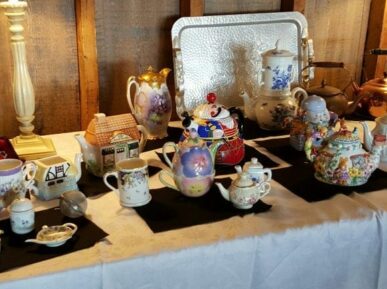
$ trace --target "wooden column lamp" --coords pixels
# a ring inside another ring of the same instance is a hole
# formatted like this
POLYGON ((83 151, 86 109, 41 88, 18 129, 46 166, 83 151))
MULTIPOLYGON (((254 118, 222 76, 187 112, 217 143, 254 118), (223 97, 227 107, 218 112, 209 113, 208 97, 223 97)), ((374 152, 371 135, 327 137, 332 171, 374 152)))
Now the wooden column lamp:
POLYGON ((27 1, 10 0, 6 2, 0 2, 0 7, 5 9, 5 14, 7 17, 10 25, 9 29, 11 33, 11 38, 10 36, 12 54, 14 63, 13 86, 13 98, 16 115, 19 125, 20 135, 11 140, 13 146, 20 158, 27 160, 36 159, 56 154, 55 149, 50 139, 39 136, 33 133, 34 129, 32 122, 35 117, 35 98, 34 91, 27 65, 25 43, 23 34, 24 30, 22 23, 25 18, 25 13, 27 6, 27 1))

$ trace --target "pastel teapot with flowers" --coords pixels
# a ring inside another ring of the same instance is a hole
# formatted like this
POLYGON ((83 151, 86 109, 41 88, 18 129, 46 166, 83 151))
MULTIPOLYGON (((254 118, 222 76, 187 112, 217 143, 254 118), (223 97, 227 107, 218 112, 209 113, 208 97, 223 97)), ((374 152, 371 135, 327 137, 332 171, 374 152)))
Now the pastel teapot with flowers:
POLYGON ((150 65, 146 72, 137 77, 133 76, 129 77, 127 84, 127 99, 131 110, 139 124, 144 126, 147 130, 149 139, 163 138, 167 136, 168 123, 171 117, 172 107, 171 97, 166 83, 166 79, 171 70, 169 68, 165 68, 156 73, 150 65), (132 103, 131 88, 134 84, 135 88, 134 97, 134 101, 132 103))
POLYGON ((243 115, 241 111, 235 108, 226 109, 223 105, 216 103, 216 97, 215 93, 209 93, 207 96, 207 102, 196 107, 191 117, 187 112, 183 112, 183 125, 186 129, 182 136, 183 141, 188 135, 190 130, 193 129, 197 132, 199 137, 203 139, 209 146, 213 143, 222 142, 222 144, 217 151, 215 158, 215 164, 233 165, 237 164, 243 160, 245 152, 243 138, 242 140, 243 126, 243 115))
POLYGON ((317 180, 325 183, 343 186, 358 186, 366 183, 379 164, 381 152, 381 146, 374 145, 371 149, 371 152, 367 152, 362 148, 362 144, 358 135, 357 128, 352 131, 348 130, 343 120, 342 119, 340 130, 332 135, 325 146, 321 147, 316 155, 306 152, 308 159, 312 161, 315 169, 315 176, 317 180))
POLYGON ((159 177, 161 182, 168 187, 179 191, 183 194, 190 197, 198 197, 203 195, 209 191, 212 185, 215 176, 214 163, 214 157, 219 146, 222 145, 222 142, 217 142, 213 143, 208 147, 205 141, 200 138, 195 130, 191 130, 188 137, 177 145, 172 142, 165 143, 162 150, 164 158, 166 162, 172 170, 172 173, 164 170, 160 172, 159 177), (167 154, 167 147, 173 147, 175 153, 171 161, 167 154), (169 177, 173 179, 175 184, 171 184, 165 179, 165 175, 169 175, 169 177))
POLYGON ((250 209, 253 205, 270 192, 271 185, 268 181, 254 182, 249 172, 244 172, 240 166, 234 166, 239 176, 232 183, 228 190, 222 184, 217 182, 215 183, 218 187, 220 192, 224 198, 228 201, 232 202, 235 207, 241 209, 250 209))

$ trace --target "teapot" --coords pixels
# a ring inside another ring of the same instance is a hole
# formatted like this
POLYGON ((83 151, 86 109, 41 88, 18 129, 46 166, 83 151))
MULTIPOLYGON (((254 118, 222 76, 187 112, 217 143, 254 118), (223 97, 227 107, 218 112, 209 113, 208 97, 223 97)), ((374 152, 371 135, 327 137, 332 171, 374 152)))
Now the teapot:
MULTIPOLYGON (((358 93, 358 90, 355 82, 350 78, 349 82, 341 89, 328 85, 325 79, 322 80, 320 86, 306 87, 305 89, 309 95, 316 95, 320 96, 324 98, 326 102, 328 110, 333 112, 339 116, 347 115, 353 113, 362 97, 362 95, 358 93), (348 97, 345 93, 346 88, 351 84, 354 91, 354 100, 351 102, 348 101, 348 97)), ((346 71, 349 76, 350 72, 345 68, 343 63, 331 62, 314 62, 306 67, 301 71, 301 75, 304 70, 312 67, 325 68, 341 68, 346 71)))
POLYGON ((129 77, 127 84, 127 98, 131 111, 139 124, 144 126, 148 133, 148 138, 152 139, 163 138, 167 136, 168 123, 171 117, 172 111, 172 103, 170 94, 166 83, 166 79, 171 70, 167 68, 162 69, 159 73, 153 71, 153 68, 150 66, 145 73, 137 77, 138 82, 134 76, 129 77), (135 86, 134 103, 132 102, 131 89, 132 84, 135 86))
MULTIPOLYGON (((267 182, 271 181, 272 177, 272 173, 271 169, 267 168, 264 168, 262 164, 260 163, 256 157, 252 157, 250 162, 246 162, 243 167, 243 171, 248 172, 251 178, 254 182, 261 182, 265 181, 267 182)), ((236 166, 237 171, 238 173, 242 172, 237 170, 240 169, 240 166, 236 166)))
POLYGON ((260 182, 254 182, 248 172, 243 172, 240 166, 236 166, 236 170, 238 173, 237 179, 234 180, 229 188, 230 189, 225 189, 221 183, 217 182, 215 183, 219 189, 219 190, 222 195, 227 201, 231 201, 234 206, 239 209, 249 209, 263 197, 269 193, 271 188, 270 184, 266 181, 260 182))
POLYGON ((81 153, 77 153, 72 161, 67 158, 57 155, 35 160, 34 162, 37 167, 37 171, 35 177, 35 182, 39 192, 35 195, 40 199, 47 200, 58 198, 65 192, 79 189, 77 183, 80 180, 82 172, 81 167, 82 155, 81 153))
POLYGON ((86 168, 89 172, 98 177, 102 177, 107 171, 114 169, 115 163, 123 159, 138 157, 146 143, 147 137, 147 131, 142 125, 138 125, 131 114, 124 114, 111 116, 107 116, 102 113, 97 113, 89 124, 84 135, 76 134, 75 137, 79 144, 83 155, 83 159, 86 164, 86 168))
POLYGON ((373 118, 380 117, 387 113, 387 73, 385 72, 383 78, 378 78, 372 79, 363 84, 360 88, 355 85, 355 89, 358 94, 362 96, 360 103, 358 105, 358 111, 365 115, 369 115, 373 118))
POLYGON ((159 177, 160 181, 166 186, 179 191, 183 194, 190 197, 198 197, 207 193, 212 186, 215 174, 214 165, 214 160, 217 149, 222 145, 221 141, 212 143, 208 148, 206 142, 200 138, 195 130, 191 130, 188 137, 177 145, 172 142, 165 143, 162 150, 165 161, 172 170, 172 173, 164 170, 160 172, 159 177), (174 147, 175 152, 172 162, 168 157, 166 151, 167 147, 174 147), (175 185, 169 183, 164 177, 165 174, 169 175, 173 180, 174 178, 175 185))
POLYGON ((363 127, 364 131, 364 143, 367 150, 371 150, 373 146, 377 144, 382 146, 382 149, 380 163, 379 169, 380 168, 387 171, 387 114, 384 115, 375 119, 376 126, 371 132, 366 122, 360 122, 363 127))
POLYGON ((257 97, 250 97, 246 91, 242 91, 240 92, 240 96, 243 100, 244 106, 243 113, 244 111, 244 116, 251 120, 256 121, 257 119, 257 117, 255 111, 255 107, 259 98, 257 97))
POLYGON ((366 183, 373 172, 378 167, 381 153, 381 146, 374 145, 371 149, 371 152, 367 152, 362 148, 362 144, 358 135, 357 127, 352 131, 348 130, 343 120, 341 120, 339 131, 333 134, 329 139, 326 145, 322 146, 315 155, 307 153, 308 159, 312 161, 315 169, 315 178, 320 181, 325 183, 343 186, 358 186, 366 183))
POLYGON ((183 132, 182 139, 183 141, 188 136, 190 130, 194 129, 203 140, 210 146, 212 143, 221 141, 222 144, 217 151, 215 158, 215 164, 233 165, 237 164, 243 160, 245 152, 243 138, 242 140, 243 128, 243 115, 241 111, 235 108, 226 109, 224 106, 216 103, 216 97, 215 93, 209 93, 207 96, 208 103, 199 105, 194 111, 192 117, 186 112, 182 113, 184 118, 182 124, 187 129, 183 132))

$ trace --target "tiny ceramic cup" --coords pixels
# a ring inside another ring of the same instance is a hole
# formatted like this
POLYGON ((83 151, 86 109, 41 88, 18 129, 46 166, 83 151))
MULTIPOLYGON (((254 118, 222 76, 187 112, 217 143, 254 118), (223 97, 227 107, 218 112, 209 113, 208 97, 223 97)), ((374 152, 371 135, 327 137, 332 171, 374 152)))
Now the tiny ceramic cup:
MULTIPOLYGON (((0 159, 0 199, 2 200, 7 197, 7 195, 16 193, 21 197, 23 197, 27 189, 30 189, 37 193, 37 188, 33 185, 36 172, 36 165, 31 162, 26 162, 24 165, 21 160, 17 159, 0 159)), ((0 207, 9 204, 3 204, 3 202, 0 202, 0 207)))
POLYGON ((127 159, 116 162, 115 171, 105 173, 103 177, 104 184, 118 194, 121 206, 126 207, 136 207, 144 205, 150 202, 151 198, 149 191, 149 183, 148 166, 145 160, 138 158, 134 158, 130 159, 127 159), (118 188, 111 185, 108 181, 108 176, 112 176, 116 178, 118 183, 118 188))
POLYGON ((205 176, 191 177, 187 177, 180 175, 174 175, 171 171, 162 170, 159 175, 160 182, 166 186, 175 190, 180 191, 184 195, 190 197, 198 197, 202 196, 207 193, 210 189, 214 181, 215 173, 205 176), (167 176, 174 181, 174 184, 166 180, 165 176, 167 176))
POLYGON ((12 203, 9 209, 10 211, 10 219, 11 227, 12 231, 16 234, 26 234, 34 230, 35 224, 35 215, 33 205, 30 199, 24 198, 16 198, 12 203))

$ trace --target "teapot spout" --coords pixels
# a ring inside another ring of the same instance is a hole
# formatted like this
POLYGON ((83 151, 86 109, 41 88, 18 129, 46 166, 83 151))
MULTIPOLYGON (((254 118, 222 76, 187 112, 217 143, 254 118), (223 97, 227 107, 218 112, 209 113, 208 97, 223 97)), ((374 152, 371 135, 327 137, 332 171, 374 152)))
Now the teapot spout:
POLYGON ((83 153, 86 153, 84 152, 88 151, 89 147, 88 143, 87 143, 85 138, 84 136, 80 134, 77 134, 73 137, 75 137, 79 144, 83 153))
POLYGON ((82 159, 82 153, 76 153, 74 160, 74 164, 77 170, 76 178, 76 182, 78 182, 80 180, 82 173, 81 165, 82 159))
POLYGON ((218 187, 220 192, 224 198, 225 199, 228 201, 230 201, 230 199, 229 190, 225 189, 223 185, 221 183, 217 182, 215 182, 216 186, 218 187))
POLYGON ((359 92, 361 92, 361 88, 353 81, 352 83, 352 87, 354 91, 354 99, 347 107, 345 111, 345 114, 352 114, 355 110, 356 109, 359 102, 362 98, 363 96, 364 95, 359 92))
POLYGON ((168 75, 171 71, 171 69, 167 68, 163 68, 159 73, 166 79, 168 75))
POLYGON ((215 159, 217 152, 219 148, 224 142, 221 139, 220 141, 216 141, 212 143, 209 147, 209 149, 212 159, 213 163, 215 163, 215 159))

